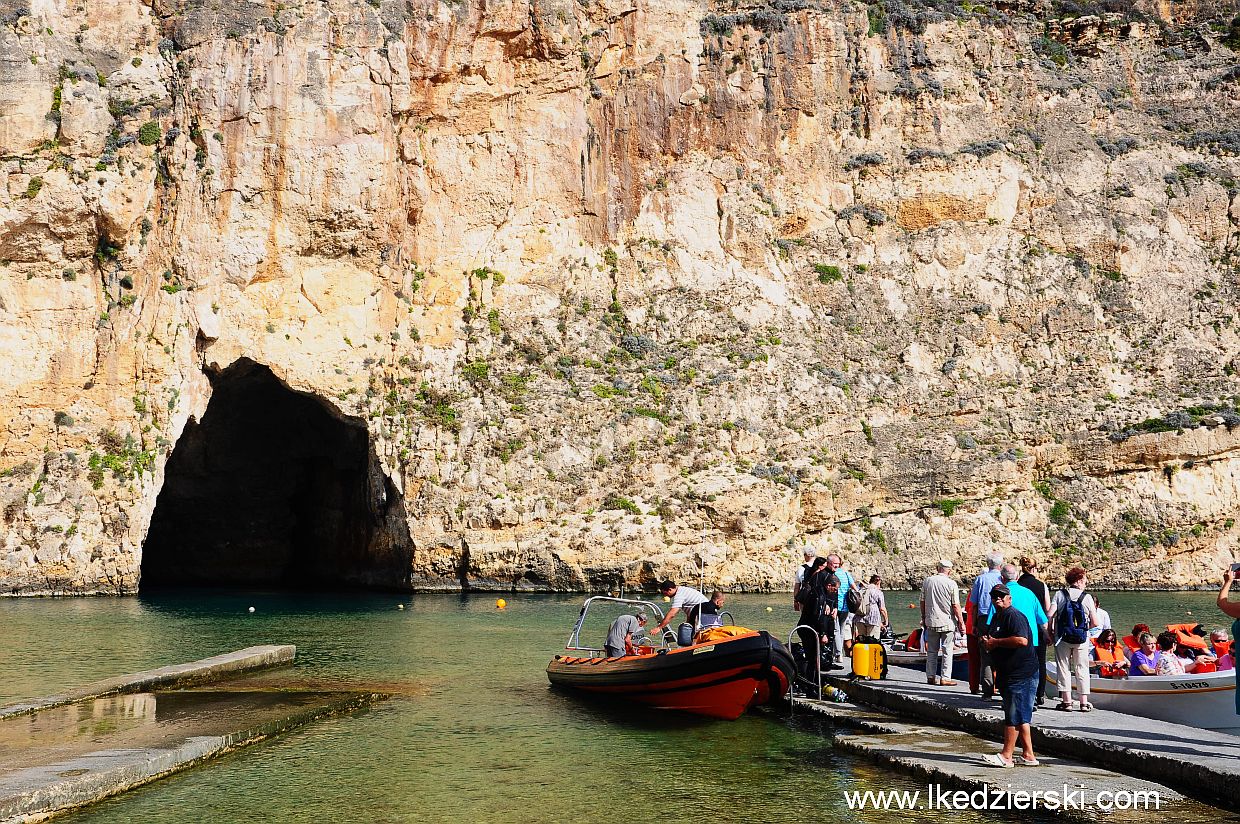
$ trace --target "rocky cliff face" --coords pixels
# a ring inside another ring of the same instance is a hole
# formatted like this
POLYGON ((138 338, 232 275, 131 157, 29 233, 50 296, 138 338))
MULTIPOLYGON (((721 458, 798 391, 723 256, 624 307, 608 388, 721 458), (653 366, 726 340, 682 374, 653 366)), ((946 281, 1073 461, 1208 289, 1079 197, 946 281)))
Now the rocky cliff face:
POLYGON ((365 531, 341 559, 306 561, 325 577, 410 588, 601 589, 673 575, 744 588, 785 588, 802 541, 842 552, 854 571, 916 581, 940 555, 973 569, 986 549, 1038 556, 1051 574, 1081 562, 1105 585, 1200 586, 1234 556, 1240 491, 1238 274, 1240 29, 1235 3, 957 4, 945 0, 717 5, 689 0, 406 1, 16 0, 5 5, 0 34, 0 588, 11 593, 134 592, 154 517, 164 572, 176 566, 178 529, 193 529, 197 575, 215 540, 235 579, 246 580, 246 531, 282 540, 365 531), (309 400, 352 435, 329 434, 295 403, 247 396, 230 376, 268 368, 289 397, 309 400), (339 466, 306 441, 362 444, 339 466), (263 436, 229 436, 228 421, 261 421, 263 436), (198 509, 161 522, 156 500, 198 509), (263 471, 237 468, 262 452, 263 471))

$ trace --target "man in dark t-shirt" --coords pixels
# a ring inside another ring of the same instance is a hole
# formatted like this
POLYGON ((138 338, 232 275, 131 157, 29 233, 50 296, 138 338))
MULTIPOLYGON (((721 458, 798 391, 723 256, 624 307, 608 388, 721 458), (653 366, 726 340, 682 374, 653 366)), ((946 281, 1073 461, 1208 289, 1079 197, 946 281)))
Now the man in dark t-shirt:
POLYGON ((995 613, 981 640, 998 670, 996 685, 1001 694, 1005 721, 1004 747, 1000 753, 983 755, 983 761, 995 767, 1012 767, 1018 737, 1022 748, 1021 764, 1032 766, 1038 765, 1032 746, 1030 726, 1038 684, 1039 670, 1032 630, 1024 615, 1012 607, 1010 590, 1001 584, 991 588, 990 594, 995 613))

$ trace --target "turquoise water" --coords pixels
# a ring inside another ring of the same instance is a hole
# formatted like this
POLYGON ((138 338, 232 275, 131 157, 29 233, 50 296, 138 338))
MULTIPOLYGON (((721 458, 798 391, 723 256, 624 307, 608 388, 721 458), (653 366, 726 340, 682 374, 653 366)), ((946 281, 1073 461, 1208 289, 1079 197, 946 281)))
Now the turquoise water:
MULTIPOLYGON (((493 596, 189 592, 127 599, 0 600, 0 659, 6 664, 0 699, 40 695, 96 679, 262 643, 297 643, 298 665, 278 678, 316 686, 377 684, 399 695, 356 715, 332 718, 100 804, 64 820, 79 822, 285 821, 382 822, 459 821, 549 822, 703 818, 719 821, 803 822, 811 809, 817 817, 841 822, 941 820, 941 813, 850 813, 842 799, 844 790, 922 788, 922 784, 836 751, 817 729, 770 712, 723 723, 646 710, 623 711, 601 707, 549 689, 544 671, 551 654, 562 648, 581 601, 578 597, 508 595, 509 609, 496 611, 493 596)), ((1206 592, 1112 595, 1112 615, 1131 623, 1127 610, 1146 609, 1150 624, 1183 611, 1215 612, 1206 592)), ((730 595, 728 606, 739 621, 786 637, 795 617, 784 595, 730 595)), ((918 613, 905 607, 911 596, 893 593, 891 614, 898 628, 908 629, 918 613)), ((952 816, 966 823, 982 816, 952 816)))

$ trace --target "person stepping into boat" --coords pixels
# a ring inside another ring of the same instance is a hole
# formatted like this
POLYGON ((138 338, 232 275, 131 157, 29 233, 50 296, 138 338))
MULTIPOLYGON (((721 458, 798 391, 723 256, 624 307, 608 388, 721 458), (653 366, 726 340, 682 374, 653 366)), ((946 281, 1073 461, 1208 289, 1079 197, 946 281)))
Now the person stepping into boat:
POLYGON ((963 629, 963 618, 960 607, 958 585, 948 574, 952 567, 951 561, 940 559, 936 566, 936 573, 926 578, 923 583, 921 604, 922 622, 927 643, 926 674, 928 684, 954 686, 957 682, 952 679, 953 658, 956 632, 963 629))
POLYGON ((1001 695, 1005 726, 1002 752, 982 755, 983 761, 991 766, 1009 768, 1015 765, 1039 766, 1032 745, 1030 728, 1037 688, 1039 670, 1032 630, 1024 615, 1012 607, 1011 592, 1001 583, 990 590, 988 599, 995 609, 995 614, 980 639, 996 668, 996 687, 1001 695), (1020 757, 1014 756, 1018 739, 1022 750, 1020 757))
POLYGON ((1087 576, 1083 568, 1075 567, 1066 572, 1065 581, 1068 587, 1059 590, 1052 601, 1050 615, 1053 636, 1055 640, 1056 678, 1060 695, 1058 710, 1072 710, 1072 678, 1074 673, 1077 680, 1080 711, 1087 712, 1094 708, 1089 701, 1090 674, 1088 658, 1092 644, 1089 638, 1089 630, 1098 625, 1093 598, 1086 592, 1087 576))
MULTIPOLYGON (((688 586, 680 585, 669 579, 661 582, 659 586, 660 592, 666 597, 671 598, 671 605, 667 614, 657 626, 651 631, 651 635, 657 638, 661 636, 665 629, 683 608, 686 612, 686 619, 692 623, 696 623, 698 608, 709 599, 698 590, 688 586)), ((689 632, 689 638, 679 637, 678 640, 682 647, 692 644, 692 632, 689 632)))

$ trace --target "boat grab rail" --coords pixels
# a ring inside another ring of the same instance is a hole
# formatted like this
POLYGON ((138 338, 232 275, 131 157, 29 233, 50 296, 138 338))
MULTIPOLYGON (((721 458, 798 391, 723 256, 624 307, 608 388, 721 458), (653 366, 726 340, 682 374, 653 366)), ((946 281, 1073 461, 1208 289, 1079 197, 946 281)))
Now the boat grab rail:
MULTIPOLYGON (((809 630, 813 636, 815 641, 814 667, 816 679, 816 688, 818 701, 822 699, 822 668, 821 664, 822 642, 818 628, 807 625, 801 624, 793 628, 788 634, 788 649, 792 650, 792 640, 802 628, 809 630)), ((791 684, 788 695, 791 715, 795 713, 796 700, 792 693, 791 684)))
MULTIPOLYGON (((601 647, 580 646, 580 633, 589 609, 595 602, 606 602, 645 608, 658 617, 658 622, 661 623, 664 616, 662 609, 652 601, 636 599, 619 598, 611 596, 594 596, 586 599, 582 606, 577 620, 566 644, 566 650, 605 654, 606 650, 601 647)), ((663 648, 667 649, 667 640, 666 636, 660 640, 663 648)))

